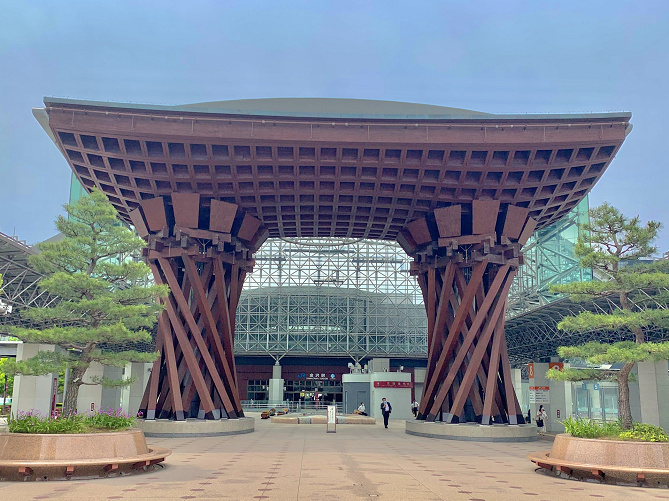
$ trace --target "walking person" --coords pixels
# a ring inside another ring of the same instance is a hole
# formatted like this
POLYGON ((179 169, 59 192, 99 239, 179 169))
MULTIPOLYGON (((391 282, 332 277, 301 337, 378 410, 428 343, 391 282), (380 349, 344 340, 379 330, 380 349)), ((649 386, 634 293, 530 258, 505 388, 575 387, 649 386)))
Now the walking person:
POLYGON ((540 406, 537 412, 536 418, 537 426, 541 434, 546 433, 546 421, 548 417, 543 405, 540 406))
POLYGON ((382 413, 384 421, 384 425, 387 430, 388 427, 388 422, 390 414, 392 411, 392 407, 390 403, 385 399, 387 398, 382 398, 382 402, 380 406, 382 413))

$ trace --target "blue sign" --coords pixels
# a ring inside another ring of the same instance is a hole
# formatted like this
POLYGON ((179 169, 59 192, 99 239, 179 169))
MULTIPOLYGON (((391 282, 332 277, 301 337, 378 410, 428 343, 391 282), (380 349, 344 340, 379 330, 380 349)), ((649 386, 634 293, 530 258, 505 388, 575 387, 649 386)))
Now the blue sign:
POLYGON ((331 379, 335 379, 335 374, 333 373, 331 373, 330 376, 331 379))
POLYGON ((599 390, 599 385, 598 383, 594 383, 593 388, 595 390, 599 390))
POLYGON ((582 383, 582 389, 587 390, 587 383, 582 383))

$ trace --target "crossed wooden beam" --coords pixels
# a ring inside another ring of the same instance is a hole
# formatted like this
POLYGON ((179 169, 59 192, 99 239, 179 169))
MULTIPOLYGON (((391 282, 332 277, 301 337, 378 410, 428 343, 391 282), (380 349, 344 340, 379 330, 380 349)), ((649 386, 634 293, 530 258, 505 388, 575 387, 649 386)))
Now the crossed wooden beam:
POLYGON ((257 218, 239 211, 237 205, 215 200, 202 201, 199 194, 172 193, 169 199, 159 197, 142 201, 140 206, 129 214, 138 232, 148 243, 145 254, 156 283, 169 285, 170 292, 158 321, 156 348, 162 355, 155 361, 140 407, 147 419, 166 418, 181 420, 191 416, 207 419, 244 417, 237 382, 233 347, 234 343, 235 315, 245 277, 253 268, 252 254, 267 239, 268 233, 257 218))
POLYGON ((537 221, 530 217, 528 209, 511 205, 502 207, 499 201, 472 201, 471 206, 455 205, 439 209, 408 224, 398 237, 398 242, 414 259, 410 273, 416 276, 422 291, 428 318, 428 358, 425 382, 417 419, 429 421, 440 420, 449 423, 472 421, 484 424, 499 423, 517 424, 525 422, 513 386, 504 329, 504 322, 508 292, 518 267, 523 263, 521 249, 536 228, 537 221))

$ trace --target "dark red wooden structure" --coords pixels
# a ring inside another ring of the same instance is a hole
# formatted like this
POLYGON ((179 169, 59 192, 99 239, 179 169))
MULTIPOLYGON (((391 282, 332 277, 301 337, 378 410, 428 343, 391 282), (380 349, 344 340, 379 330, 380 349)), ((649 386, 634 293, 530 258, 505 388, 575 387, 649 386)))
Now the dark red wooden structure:
POLYGON ((428 368, 418 419, 435 420, 523 423, 513 389, 504 330, 506 295, 522 258, 521 249, 534 230, 557 221, 582 200, 605 171, 630 130, 630 113, 551 115, 495 115, 431 106, 348 100, 257 100, 170 107, 91 102, 46 98, 45 107, 34 112, 86 189, 102 189, 125 221, 132 224, 148 243, 146 257, 158 283, 167 283, 172 291, 158 325, 157 347, 163 355, 155 364, 143 403, 148 418, 197 416, 212 419, 226 414, 231 419, 242 415, 233 356, 235 312, 245 275, 253 269, 253 254, 267 237, 340 237, 397 240, 414 259, 413 269, 423 292, 428 318, 428 368))

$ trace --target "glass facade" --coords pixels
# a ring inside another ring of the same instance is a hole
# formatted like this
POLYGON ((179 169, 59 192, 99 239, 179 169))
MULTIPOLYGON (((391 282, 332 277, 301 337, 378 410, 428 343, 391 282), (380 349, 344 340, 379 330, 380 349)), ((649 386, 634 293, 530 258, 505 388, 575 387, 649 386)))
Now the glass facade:
POLYGON ((341 381, 332 380, 306 379, 299 379, 285 382, 285 387, 284 398, 286 401, 299 402, 311 402, 315 400, 315 393, 318 392, 320 402, 326 402, 330 403, 337 402, 343 402, 343 391, 341 381))
POLYGON ((574 382, 572 385, 572 414, 578 417, 591 419, 604 422, 615 422, 618 418, 618 386, 616 382, 574 382))
POLYGON ((573 252, 578 238, 578 225, 588 221, 588 198, 586 197, 568 214, 558 222, 535 232, 523 249, 524 264, 519 270, 510 291, 507 318, 512 318, 549 303, 562 297, 549 291, 550 284, 565 284, 577 281, 592 281, 592 270, 581 268, 573 252))
POLYGON ((247 384, 247 396, 248 400, 261 401, 267 401, 269 393, 268 386, 268 380, 249 380, 247 384))
POLYGON ((240 354, 314 354, 357 357, 372 356, 424 357, 427 351, 427 322, 420 289, 414 277, 409 275, 410 257, 394 242, 337 239, 301 240, 271 239, 255 254, 256 268, 247 278, 237 312, 235 353, 240 354))

